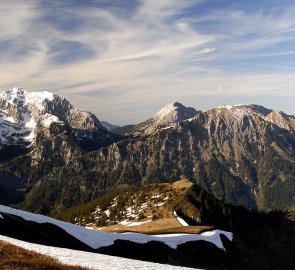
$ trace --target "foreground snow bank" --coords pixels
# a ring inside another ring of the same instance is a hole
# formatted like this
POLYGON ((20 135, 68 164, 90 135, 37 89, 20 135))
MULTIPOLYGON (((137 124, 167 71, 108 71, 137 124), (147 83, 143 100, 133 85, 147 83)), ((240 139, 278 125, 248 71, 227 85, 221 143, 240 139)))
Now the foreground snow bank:
POLYGON ((55 225, 61 228, 71 235, 92 248, 95 249, 102 247, 109 246, 113 244, 115 240, 119 239, 122 240, 127 240, 142 244, 146 243, 150 241, 157 241, 162 242, 172 248, 176 248, 179 245, 191 241, 197 241, 202 240, 210 242, 216 245, 219 249, 224 249, 224 247, 221 240, 220 235, 223 234, 230 240, 232 240, 232 233, 224 231, 218 230, 211 231, 209 234, 174 234, 152 235, 147 235, 136 233, 132 233, 116 234, 101 232, 96 231, 87 229, 83 227, 73 224, 61 221, 41 215, 35 214, 28 212, 0 205, 0 212, 10 214, 21 217, 26 220, 35 222, 40 223, 50 223, 55 225))
POLYGON ((68 249, 52 247, 29 243, 0 235, 0 240, 2 240, 31 251, 34 251, 40 254, 46 255, 52 257, 56 259, 63 264, 80 266, 89 268, 95 270, 107 269, 116 270, 130 269, 135 270, 175 270, 179 269, 188 270, 193 268, 188 268, 184 267, 167 265, 135 260, 105 255, 68 249))

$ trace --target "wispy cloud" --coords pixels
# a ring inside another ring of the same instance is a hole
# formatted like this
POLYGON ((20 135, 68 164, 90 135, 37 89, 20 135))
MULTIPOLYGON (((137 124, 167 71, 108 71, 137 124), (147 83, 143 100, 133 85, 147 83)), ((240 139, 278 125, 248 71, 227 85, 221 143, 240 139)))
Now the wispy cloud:
MULTIPOLYGON (((211 0, 204 1, 192 0, 181 1, 173 0, 137 0, 115 1, 75 1, 13 0, 0 3, 0 87, 4 89, 16 85, 21 85, 29 90, 51 90, 66 97, 75 104, 86 108, 111 121, 127 123, 131 118, 133 123, 142 120, 167 102, 178 100, 205 109, 198 101, 208 99, 204 104, 210 104, 210 99, 218 97, 228 97, 229 103, 233 97, 241 97, 240 103, 250 97, 267 95, 274 96, 280 95, 295 99, 294 82, 294 40, 295 22, 294 15, 295 7, 290 4, 280 5, 265 5, 258 8, 250 5, 227 5, 227 1, 217 8, 211 0), (143 106, 148 110, 142 111, 143 106)), ((287 111, 293 110, 288 106, 287 111)))

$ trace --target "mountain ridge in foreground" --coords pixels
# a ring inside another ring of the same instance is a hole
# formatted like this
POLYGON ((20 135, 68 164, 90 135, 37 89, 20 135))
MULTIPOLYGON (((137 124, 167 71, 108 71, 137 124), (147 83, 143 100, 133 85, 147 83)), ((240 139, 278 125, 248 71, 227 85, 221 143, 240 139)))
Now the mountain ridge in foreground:
POLYGON ((218 230, 202 234, 169 234, 147 235, 135 233, 123 234, 114 234, 85 229, 82 227, 43 216, 21 211, 0 205, 0 214, 1 212, 0 227, 1 233, 10 237, 41 244, 62 247, 73 248, 81 250, 142 260, 175 265, 196 267, 201 266, 205 266, 209 269, 223 269, 227 259, 225 248, 223 244, 231 241, 232 237, 231 233, 218 230), (189 252, 192 246, 196 249, 200 249, 199 258, 196 262, 194 252, 189 252), (203 256, 207 252, 214 256, 214 260, 208 260, 203 256), (22 226, 22 231, 18 230, 22 226))
MULTIPOLYGON (((171 199, 177 203, 173 205, 173 210, 190 224, 194 221, 204 225, 209 225, 213 227, 208 231, 197 233, 197 226, 189 226, 192 234, 184 234, 179 231, 173 236, 172 232, 158 235, 146 235, 135 233, 122 234, 118 233, 113 234, 87 229, 71 224, 52 219, 41 215, 37 215, 7 207, 0 206, 0 228, 1 234, 26 241, 47 245, 72 248, 111 255, 161 263, 208 269, 292 269, 294 262, 294 221, 288 213, 278 212, 261 213, 241 207, 227 205, 213 197, 197 185, 190 186, 187 185, 184 191, 181 187, 178 194, 172 195, 171 199), (228 237, 232 235, 217 228, 232 232, 233 237, 231 242, 228 237), (215 231, 220 231, 219 237, 215 231)), ((157 189, 163 189, 160 184, 157 189)), ((144 187, 141 191, 146 194, 144 187)), ((176 187, 180 183, 175 183, 176 187)), ((183 229, 188 228, 183 225, 183 229)))

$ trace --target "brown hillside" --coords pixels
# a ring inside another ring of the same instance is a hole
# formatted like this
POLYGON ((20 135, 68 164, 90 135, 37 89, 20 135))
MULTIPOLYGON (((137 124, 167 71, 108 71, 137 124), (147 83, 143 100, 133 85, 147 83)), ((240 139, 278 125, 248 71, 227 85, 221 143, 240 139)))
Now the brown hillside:
POLYGON ((10 244, 4 241, 0 241, 0 269, 3 270, 62 270, 87 270, 87 268, 80 267, 76 266, 70 266, 64 265, 60 263, 56 260, 50 257, 39 254, 10 244))
POLYGON ((142 201, 138 208, 133 210, 134 216, 135 217, 128 220, 129 224, 125 225, 121 223, 109 226, 104 226, 101 231, 122 233, 123 232, 135 232, 149 234, 174 233, 194 233, 198 234, 213 227, 208 226, 182 226, 175 216, 175 211, 182 213, 189 217, 192 217, 197 220, 200 220, 200 213, 198 208, 193 205, 187 200, 186 195, 188 191, 192 186, 192 182, 187 179, 183 179, 172 183, 153 184, 148 191, 144 191, 140 190, 132 195, 135 199, 129 206, 131 206, 139 200, 135 198, 142 197, 143 193, 149 198, 142 201), (140 207, 145 206, 144 210, 140 207), (139 218, 141 214, 143 218, 139 218))

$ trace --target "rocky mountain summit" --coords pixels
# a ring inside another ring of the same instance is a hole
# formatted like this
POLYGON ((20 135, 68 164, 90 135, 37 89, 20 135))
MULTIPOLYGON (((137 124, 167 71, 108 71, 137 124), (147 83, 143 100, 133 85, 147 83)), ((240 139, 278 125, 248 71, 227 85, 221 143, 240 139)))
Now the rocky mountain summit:
POLYGON ((171 127, 176 124, 184 120, 190 119, 195 116, 200 112, 195 109, 190 107, 186 107, 178 102, 174 102, 165 106, 152 117, 145 121, 135 126, 131 134, 135 136, 148 135, 162 128, 166 128, 171 127))
POLYGON ((99 136, 107 140, 110 136, 106 129, 94 115, 88 111, 75 108, 64 98, 45 91, 41 92, 28 92, 21 88, 16 87, 0 93, 0 121, 2 124, 0 131, 0 148, 6 145, 17 144, 22 146, 26 146, 37 143, 38 135, 54 126, 67 126, 72 130, 82 149, 83 150, 95 150, 99 146, 95 139, 99 136), (89 145, 92 141, 92 146, 89 145))
POLYGON ((281 112, 265 108, 263 106, 252 104, 246 105, 236 105, 232 106, 228 105, 223 106, 210 110, 213 114, 218 115, 222 115, 220 114, 227 115, 227 119, 232 119, 232 122, 237 123, 242 121, 244 117, 252 116, 253 117, 255 116, 261 118, 265 121, 269 122, 281 128, 285 129, 289 131, 294 131, 295 127, 295 120, 294 116, 288 115, 281 111, 281 112))
POLYGON ((51 172, 55 168, 68 164, 70 160, 91 151, 97 150, 101 147, 109 145, 122 137, 110 133, 102 125, 95 115, 85 110, 78 109, 72 106, 66 99, 48 92, 29 92, 17 87, 0 93, 0 163, 0 199, 4 200, 15 197, 15 192, 20 189, 25 189, 33 185, 38 181, 40 177, 51 172), (15 164, 19 164, 22 169, 16 169, 15 164))
POLYGON ((136 125, 128 125, 120 127, 109 123, 103 120, 102 123, 110 132, 121 135, 130 136, 142 136, 151 134, 156 131, 162 128, 169 128, 180 122, 191 118, 195 116, 201 112, 191 107, 186 107, 178 102, 174 102, 166 105, 152 117, 145 121, 136 125))

